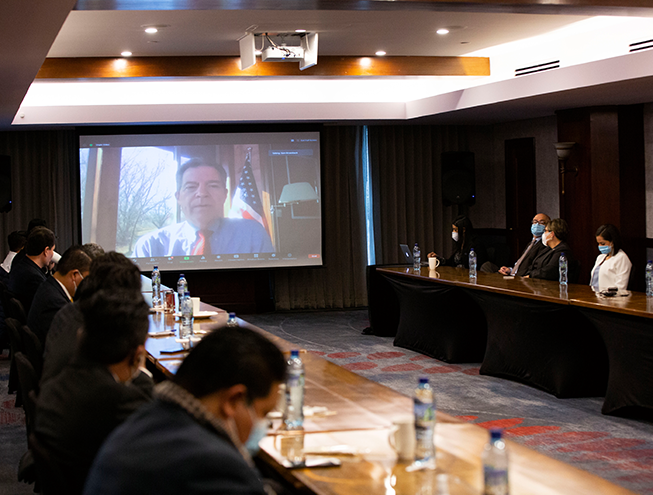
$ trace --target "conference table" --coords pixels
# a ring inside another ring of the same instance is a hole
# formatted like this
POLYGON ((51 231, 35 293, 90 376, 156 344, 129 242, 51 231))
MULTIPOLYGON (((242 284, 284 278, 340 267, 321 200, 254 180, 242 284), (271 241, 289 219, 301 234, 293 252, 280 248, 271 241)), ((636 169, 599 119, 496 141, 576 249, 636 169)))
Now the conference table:
MULTIPOLYGON (((305 419, 303 441, 305 451, 339 449, 345 444, 349 450, 346 455, 328 454, 338 458, 342 464, 337 467, 287 469, 283 464, 284 441, 289 436, 277 429, 281 420, 275 419, 269 434, 261 443, 260 459, 284 483, 301 493, 325 495, 374 494, 378 493, 401 495, 436 495, 436 474, 447 473, 450 495, 482 494, 482 470, 480 454, 488 438, 487 430, 438 411, 435 440, 437 451, 437 469, 407 472, 407 462, 399 462, 388 441, 394 418, 412 413, 412 399, 336 365, 321 357, 300 349, 306 370, 305 404, 317 412, 305 419)), ((633 493, 596 476, 545 456, 508 440, 510 455, 510 485, 512 495, 562 493, 591 495, 633 493)), ((146 341, 149 363, 165 379, 174 375, 187 352, 167 354, 160 351, 180 349, 177 337, 179 322, 173 315, 157 312, 150 315, 150 336, 146 341)), ((195 321, 194 329, 198 338, 215 327, 226 323, 227 313, 202 303, 201 310, 215 310, 217 314, 208 319, 195 321)), ((239 325, 258 331, 274 342, 287 354, 298 346, 239 319, 239 325)))
POLYGON ((448 362, 481 362, 480 373, 519 381, 544 390, 558 397, 605 397, 602 412, 606 414, 650 413, 653 408, 653 302, 644 293, 633 292, 606 298, 588 286, 575 284, 561 286, 556 282, 480 272, 476 280, 469 280, 468 269, 443 267, 432 270, 424 267, 417 271, 405 266, 376 266, 368 268, 369 306, 370 324, 374 334, 395 336, 395 345, 411 349, 448 362))

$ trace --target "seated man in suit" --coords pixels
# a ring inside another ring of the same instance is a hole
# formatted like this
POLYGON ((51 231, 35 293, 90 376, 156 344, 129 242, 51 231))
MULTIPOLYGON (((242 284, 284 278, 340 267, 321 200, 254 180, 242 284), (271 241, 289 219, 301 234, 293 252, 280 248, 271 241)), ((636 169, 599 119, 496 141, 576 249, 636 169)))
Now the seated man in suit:
POLYGON ((83 325, 83 319, 79 307, 82 301, 88 298, 101 289, 111 292, 129 291, 140 292, 141 286, 141 277, 138 267, 130 260, 120 253, 110 252, 96 258, 91 262, 89 275, 80 285, 75 295, 73 304, 65 305, 54 317, 45 343, 44 354, 44 368, 40 383, 44 383, 59 374, 72 359, 77 348, 79 331, 83 325))
POLYGON ((35 294, 40 285, 46 278, 44 271, 52 261, 55 247, 55 238, 53 232, 44 227, 35 227, 28 236, 24 251, 26 256, 14 259, 9 277, 8 288, 22 304, 26 314, 28 314, 35 294))
POLYGON ((37 441, 48 453, 51 471, 59 475, 65 487, 46 487, 54 493, 78 494, 82 492, 88 471, 98 450, 108 435, 138 408, 151 400, 153 384, 150 374, 143 370, 146 353, 144 346, 149 326, 149 309, 139 292, 129 291, 109 292, 100 290, 80 305, 84 320, 84 328, 76 357, 57 377, 43 384, 38 399, 33 431, 37 441))
POLYGON ((81 281, 88 275, 91 260, 87 254, 83 251, 81 246, 73 246, 65 251, 58 264, 57 271, 40 285, 34 297, 28 316, 27 322, 29 327, 39 338, 43 345, 46 340, 46 336, 55 315, 63 307, 71 302, 81 281))
POLYGON ((543 213, 539 213, 533 217, 530 229, 533 237, 521 255, 512 267, 506 266, 499 268, 491 262, 485 263, 481 268, 482 271, 493 273, 498 272, 506 276, 524 276, 530 268, 533 261, 546 246, 541 242, 541 238, 547 224, 550 220, 549 216, 543 213))
MULTIPOLYGON (((559 261, 560 255, 564 252, 569 262, 569 267, 573 268, 573 253, 566 241, 568 237, 568 226, 565 220, 558 218, 547 223, 545 230, 542 236, 542 241, 546 246, 535 259, 525 276, 532 278, 536 278, 550 280, 559 280, 559 261)), ((570 280, 574 276, 570 274, 570 280)))
POLYGON ((208 334, 186 357, 173 380, 157 386, 154 402, 137 412, 110 436, 101 449, 89 474, 84 493, 91 495, 140 495, 144 493, 155 493, 159 495, 180 495, 236 493, 265 495, 265 488, 252 463, 251 453, 258 450, 258 442, 267 432, 266 414, 273 409, 278 398, 278 387, 285 377, 285 360, 280 350, 265 337, 250 329, 225 327, 208 334))
POLYGON ((10 272, 12 263, 14 258, 23 248, 26 242, 27 237, 27 233, 23 231, 15 231, 10 233, 8 237, 9 252, 0 266, 2 267, 7 274, 10 272))

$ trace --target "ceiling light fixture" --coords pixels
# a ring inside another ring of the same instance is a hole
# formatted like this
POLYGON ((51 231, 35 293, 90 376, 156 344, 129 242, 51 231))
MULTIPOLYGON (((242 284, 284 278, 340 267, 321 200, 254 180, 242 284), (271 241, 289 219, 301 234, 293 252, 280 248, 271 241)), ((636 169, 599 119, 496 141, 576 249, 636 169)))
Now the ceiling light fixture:
POLYGON ((380 50, 375 53, 378 56, 385 56, 386 54, 386 52, 382 50, 380 50))
POLYGON ((435 32, 439 35, 445 35, 449 33, 449 30, 445 28, 440 28, 442 29, 439 29, 435 32))
POLYGON ((296 29, 295 32, 298 33, 305 33, 306 31, 306 29, 296 29))
POLYGON ((125 57, 129 57, 132 56, 132 52, 130 51, 122 51, 121 54, 121 56, 125 57))
POLYGON ((158 30, 156 27, 150 26, 152 27, 148 27, 145 29, 145 33, 150 34, 154 34, 158 32, 158 30))

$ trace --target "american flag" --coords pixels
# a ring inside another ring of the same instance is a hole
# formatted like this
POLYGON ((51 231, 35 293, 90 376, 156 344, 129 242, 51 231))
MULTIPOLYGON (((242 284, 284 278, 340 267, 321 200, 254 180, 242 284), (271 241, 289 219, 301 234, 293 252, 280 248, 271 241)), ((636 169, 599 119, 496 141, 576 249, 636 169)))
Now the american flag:
POLYGON ((229 215, 230 218, 242 218, 254 220, 258 222, 270 233, 263 209, 263 207, 251 166, 251 148, 248 148, 244 166, 237 189, 235 193, 229 215))

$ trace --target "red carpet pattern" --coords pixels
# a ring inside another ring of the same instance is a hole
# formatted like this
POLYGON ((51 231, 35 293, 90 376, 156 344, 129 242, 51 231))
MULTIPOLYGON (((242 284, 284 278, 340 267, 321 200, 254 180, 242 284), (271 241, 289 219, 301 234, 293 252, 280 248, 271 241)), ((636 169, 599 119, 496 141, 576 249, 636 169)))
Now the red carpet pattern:
MULTIPOLYGON (((642 438, 621 437, 610 431, 582 431, 568 430, 573 425, 561 424, 547 424, 541 421, 522 417, 508 417, 497 419, 487 419, 488 414, 481 412, 473 415, 455 415, 461 420, 473 423, 484 428, 502 428, 506 437, 565 462, 570 463, 640 493, 653 493, 653 437, 646 435, 642 438)), ((378 379, 379 374, 397 374, 409 389, 416 376, 430 376, 437 395, 439 374, 460 374, 493 380, 488 377, 479 377, 479 364, 449 364, 409 351, 380 351, 368 353, 347 351, 339 352, 328 352, 316 350, 310 352, 321 356, 349 370, 356 372, 376 381, 385 382, 378 379), (400 376, 406 372, 411 372, 409 376, 400 376)), ((550 400, 565 402, 551 396, 550 400)), ((512 386, 526 387, 517 383, 512 386)))

